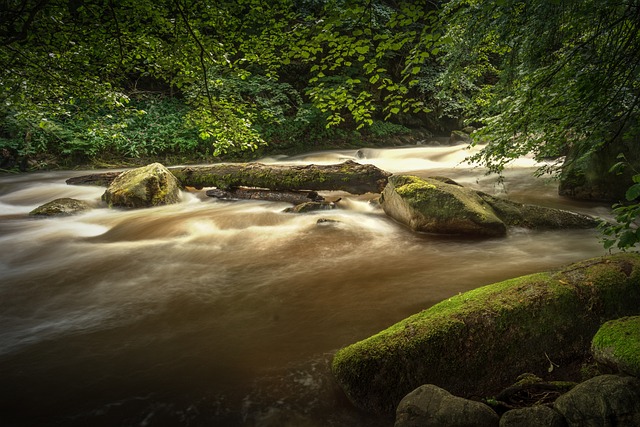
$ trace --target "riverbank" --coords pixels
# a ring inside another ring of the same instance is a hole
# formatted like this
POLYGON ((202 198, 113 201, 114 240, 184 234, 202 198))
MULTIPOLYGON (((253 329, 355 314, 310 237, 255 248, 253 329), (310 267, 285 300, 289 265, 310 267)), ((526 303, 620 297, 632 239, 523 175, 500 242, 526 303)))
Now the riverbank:
POLYGON ((56 155, 44 153, 34 154, 25 158, 5 150, 0 152, 0 174, 54 170, 88 170, 138 167, 157 162, 167 166, 229 162, 247 162, 273 156, 292 156, 305 154, 310 152, 367 148, 390 148, 420 144, 442 144, 449 136, 444 134, 435 134, 424 128, 413 128, 397 127, 393 132, 381 136, 362 134, 354 132, 340 138, 318 140, 310 143, 301 142, 296 144, 269 144, 250 150, 229 153, 216 156, 212 154, 212 150, 194 150, 190 152, 167 153, 162 155, 139 155, 134 157, 104 153, 89 157, 56 155))

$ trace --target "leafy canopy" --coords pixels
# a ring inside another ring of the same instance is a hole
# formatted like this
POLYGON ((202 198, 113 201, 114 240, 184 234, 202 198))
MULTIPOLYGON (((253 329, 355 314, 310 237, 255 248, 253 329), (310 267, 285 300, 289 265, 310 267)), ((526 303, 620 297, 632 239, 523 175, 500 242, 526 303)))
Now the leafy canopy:
POLYGON ((122 138, 122 128, 146 111, 135 106, 129 100, 150 82, 185 100, 190 106, 183 123, 184 129, 196 129, 200 138, 213 144, 216 154, 237 150, 254 149, 265 142, 259 130, 261 121, 282 119, 282 113, 295 116, 306 101, 322 111, 329 126, 349 122, 357 126, 372 125, 375 115, 427 110, 425 103, 408 92, 438 39, 431 35, 434 13, 431 2, 402 2, 392 7, 381 1, 235 0, 204 2, 197 0, 71 0, 12 0, 4 2, 0 27, 0 108, 5 134, 27 131, 21 151, 83 151, 91 154, 120 145, 121 154, 139 155, 134 142, 122 138), (60 130, 71 118, 87 123, 65 134, 60 130), (89 145, 82 143, 98 135, 104 143, 89 145), (279 101, 265 104, 264 99, 270 94, 279 101), (33 145, 36 134, 41 147, 33 145), (115 143, 109 148, 109 134, 115 143))
MULTIPOLYGON (((486 125, 476 138, 489 144, 471 159, 488 166, 491 171, 499 172, 512 160, 531 153, 538 159, 554 158, 571 153, 567 160, 576 162, 602 150, 605 146, 622 142, 632 147, 640 144, 640 2, 636 0, 609 1, 589 0, 503 0, 492 2, 473 0, 451 0, 444 8, 443 17, 448 23, 448 35, 453 41, 446 53, 447 71, 442 79, 443 87, 459 99, 469 116, 486 125)), ((637 204, 640 176, 636 176, 624 203, 616 208, 618 226, 604 226, 605 232, 612 237, 605 245, 627 248, 640 241, 640 233, 636 225, 640 208, 637 204)), ((560 165, 553 164, 540 172, 556 172, 560 165)))

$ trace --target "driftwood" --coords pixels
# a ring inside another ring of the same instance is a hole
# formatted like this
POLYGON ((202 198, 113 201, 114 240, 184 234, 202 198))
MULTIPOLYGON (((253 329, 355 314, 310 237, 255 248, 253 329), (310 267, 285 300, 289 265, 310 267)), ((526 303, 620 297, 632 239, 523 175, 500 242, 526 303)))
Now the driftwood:
POLYGON ((108 187, 114 179, 122 173, 120 172, 106 172, 104 173, 92 174, 69 178, 65 181, 69 185, 88 185, 101 186, 108 187))
POLYGON ((239 188, 232 190, 211 189, 206 191, 206 196, 227 200, 233 200, 244 199, 283 202, 291 203, 295 205, 307 202, 319 202, 325 199, 314 191, 288 191, 268 190, 249 188, 239 188))
MULTIPOLYGON (((350 160, 340 164, 330 165, 309 165, 301 166, 267 165, 258 163, 224 164, 219 164, 207 166, 194 166, 169 169, 183 185, 197 188, 214 187, 223 190, 232 190, 242 187, 264 188, 272 190, 282 190, 287 191, 304 190, 329 191, 340 190, 355 194, 361 194, 369 192, 379 193, 383 190, 388 178, 391 174, 372 165, 362 165, 350 160)), ((67 184, 74 185, 99 185, 108 186, 119 173, 110 172, 103 174, 95 174, 67 179, 67 184)))

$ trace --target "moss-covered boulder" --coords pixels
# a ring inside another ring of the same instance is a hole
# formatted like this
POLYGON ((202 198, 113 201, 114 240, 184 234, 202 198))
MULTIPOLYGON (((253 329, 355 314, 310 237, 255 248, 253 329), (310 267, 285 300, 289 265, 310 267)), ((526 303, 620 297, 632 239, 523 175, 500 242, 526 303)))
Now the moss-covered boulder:
POLYGON ((508 227, 520 227, 540 229, 594 228, 601 222, 590 216, 563 210, 519 203, 464 187, 445 177, 421 178, 413 176, 391 176, 381 198, 381 206, 389 216, 417 231, 446 234, 459 234, 489 236, 500 236, 505 234, 508 227))
POLYGON ((588 355, 592 337, 604 321, 638 313, 640 309, 640 254, 618 254, 573 264, 559 271, 534 274, 482 287, 451 298, 408 318, 369 338, 342 349, 335 354, 332 365, 334 375, 348 397, 357 407, 377 413, 391 415, 402 398, 411 391, 423 384, 434 384, 460 397, 489 396, 511 384, 522 371, 544 376, 551 362, 560 366, 588 355))
POLYGON ((30 212, 28 215, 40 217, 63 216, 71 216, 91 209, 91 205, 85 201, 69 198, 59 198, 38 207, 30 212))
POLYGON ((102 200, 108 203, 110 207, 141 208, 178 203, 181 199, 179 182, 169 170, 159 163, 154 163, 143 167, 130 170, 124 172, 115 178, 102 196, 102 200))
POLYGON ((597 332, 592 341, 592 351, 594 358, 597 362, 612 368, 620 372, 635 376, 640 378, 640 316, 630 316, 606 322, 597 332))
POLYGON ((508 226, 536 229, 584 229, 597 227, 600 221, 590 216, 564 210, 514 202, 507 199, 495 197, 482 192, 478 192, 479 196, 490 205, 498 217, 508 226))
POLYGON ((386 214, 416 231, 449 234, 461 234, 487 236, 503 236, 506 232, 506 226, 495 214, 490 205, 486 202, 473 190, 444 182, 439 179, 423 179, 413 176, 407 176, 400 175, 390 177, 381 197, 381 204, 386 214))

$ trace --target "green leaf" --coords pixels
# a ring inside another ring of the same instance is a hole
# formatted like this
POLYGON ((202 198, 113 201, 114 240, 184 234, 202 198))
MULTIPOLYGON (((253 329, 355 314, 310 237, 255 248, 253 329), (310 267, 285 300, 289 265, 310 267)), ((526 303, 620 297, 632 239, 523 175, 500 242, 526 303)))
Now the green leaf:
POLYGON ((640 183, 636 183, 627 189, 625 196, 626 200, 631 201, 636 200, 639 196, 640 198, 640 183))

